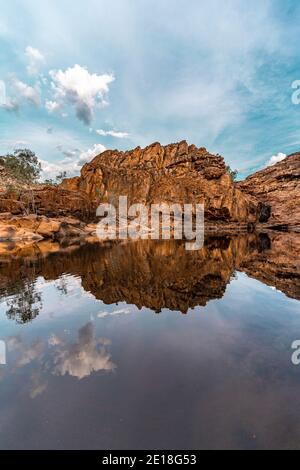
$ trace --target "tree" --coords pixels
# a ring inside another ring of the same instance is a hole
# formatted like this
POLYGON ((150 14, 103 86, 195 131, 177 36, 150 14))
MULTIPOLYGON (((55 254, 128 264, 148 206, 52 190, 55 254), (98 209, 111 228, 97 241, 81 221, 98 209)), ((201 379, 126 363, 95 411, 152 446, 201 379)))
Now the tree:
POLYGON ((35 280, 29 279, 14 286, 14 295, 7 300, 8 309, 6 313, 8 318, 15 321, 19 324, 24 324, 30 322, 38 316, 43 306, 41 294, 36 290, 35 280))
POLYGON ((63 171, 59 173, 56 177, 57 184, 60 184, 67 176, 67 175, 66 171, 63 171))
POLYGON ((28 149, 16 149, 12 154, 8 154, 1 158, 0 162, 6 169, 16 180, 29 184, 35 183, 39 179, 41 171, 41 164, 38 158, 34 152, 28 149))
POLYGON ((55 179, 49 178, 51 179, 46 179, 44 182, 46 185, 55 186, 59 185, 67 176, 67 175, 66 171, 62 171, 57 175, 55 179))
POLYGON ((227 173, 229 174, 233 182, 236 181, 238 174, 238 170, 232 170, 230 166, 228 165, 227 164, 226 169, 227 173))
POLYGON ((55 180, 51 179, 45 179, 44 182, 45 185, 53 186, 57 185, 56 184, 55 180))

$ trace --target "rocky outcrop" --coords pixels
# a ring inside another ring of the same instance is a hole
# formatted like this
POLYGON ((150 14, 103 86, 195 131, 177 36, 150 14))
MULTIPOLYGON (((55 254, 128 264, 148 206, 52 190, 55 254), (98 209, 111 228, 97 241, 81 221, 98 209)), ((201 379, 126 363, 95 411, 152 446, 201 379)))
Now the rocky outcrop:
POLYGON ((105 151, 90 162, 83 166, 80 178, 64 181, 61 187, 71 191, 81 191, 88 195, 91 201, 108 202, 117 205, 119 196, 128 196, 128 204, 141 203, 149 205, 155 203, 188 203, 192 204, 205 203, 205 216, 207 221, 212 221, 242 223, 256 222, 260 216, 255 199, 243 193, 236 187, 227 171, 223 158, 217 155, 212 155, 204 148, 198 148, 193 145, 188 145, 186 141, 165 146, 155 143, 143 149, 139 147, 131 151, 126 152, 112 151, 105 151))
MULTIPOLYGON (((300 227, 300 153, 296 153, 289 156, 281 162, 273 166, 268 167, 250 176, 244 181, 238 184, 238 187, 247 195, 253 196, 264 205, 266 214, 271 216, 268 221, 269 225, 274 226, 279 226, 300 227)), ((264 223, 266 220, 262 220, 264 223)))
POLYGON ((60 185, 60 188, 63 189, 71 191, 79 191, 80 177, 72 177, 74 178, 70 178, 64 179, 60 185))
POLYGON ((52 219, 44 216, 38 216, 34 214, 26 216, 11 216, 11 213, 0 217, 0 242, 11 241, 9 242, 29 241, 33 242, 44 239, 60 240, 66 238, 83 238, 88 236, 95 231, 95 226, 88 226, 79 220, 69 217, 57 217, 52 219))
POLYGON ((83 220, 88 220, 94 217, 96 210, 87 194, 80 191, 70 191, 62 188, 49 186, 38 186, 33 189, 16 190, 0 193, 0 213, 10 213, 13 215, 26 215, 31 214, 42 215, 48 217, 60 217, 71 216, 83 220))
MULTIPOLYGON (((207 229, 218 230, 227 226, 230 231, 237 229, 254 229, 256 224, 265 224, 269 227, 288 227, 300 231, 300 153, 289 156, 282 162, 254 174, 242 182, 234 183, 221 156, 211 154, 204 148, 199 148, 184 141, 166 146, 155 143, 143 149, 139 148, 125 152, 109 150, 102 153, 83 166, 80 176, 64 180, 60 186, 37 185, 30 188, 17 188, 3 191, 0 184, 0 213, 9 213, 13 215, 23 215, 34 214, 51 218, 71 216, 86 222, 96 221, 96 209, 99 203, 109 202, 117 207, 119 196, 127 196, 129 205, 136 203, 142 203, 149 205, 156 203, 181 204, 191 204, 204 203, 206 224, 207 229)), ((0 177, 4 169, 0 167, 0 177)))

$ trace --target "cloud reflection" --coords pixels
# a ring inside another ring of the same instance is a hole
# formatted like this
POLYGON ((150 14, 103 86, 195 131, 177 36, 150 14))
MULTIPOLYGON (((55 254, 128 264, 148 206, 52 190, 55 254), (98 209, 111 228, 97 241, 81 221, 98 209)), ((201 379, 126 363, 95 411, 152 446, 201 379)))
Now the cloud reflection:
POLYGON ((63 376, 68 374, 79 379, 80 380, 89 376, 92 372, 96 372, 101 370, 112 371, 116 368, 116 365, 112 362, 111 357, 106 348, 110 344, 109 340, 102 338, 97 339, 95 335, 95 326, 90 322, 78 331, 78 338, 76 342, 69 344, 60 344, 55 351, 54 360, 55 366, 53 372, 54 374, 63 376))
POLYGON ((106 338, 97 338, 94 324, 91 321, 78 330, 78 336, 75 342, 69 342, 55 334, 51 334, 46 341, 36 340, 26 345, 21 335, 10 337, 7 341, 7 346, 8 352, 17 355, 11 372, 17 373, 18 370, 31 365, 34 361, 40 364, 39 369, 34 371, 30 376, 30 397, 34 399, 42 394, 47 390, 48 382, 45 377, 50 375, 63 376, 68 375, 80 380, 89 376, 94 372, 115 370, 117 366, 112 360, 111 355, 108 351, 111 341, 106 338))

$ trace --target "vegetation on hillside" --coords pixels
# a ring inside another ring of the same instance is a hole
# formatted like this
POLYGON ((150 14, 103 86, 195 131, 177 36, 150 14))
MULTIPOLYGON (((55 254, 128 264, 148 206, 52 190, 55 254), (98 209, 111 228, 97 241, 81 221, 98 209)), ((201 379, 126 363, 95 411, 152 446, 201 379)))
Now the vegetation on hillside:
POLYGON ((233 182, 236 181, 236 180, 238 176, 238 171, 236 170, 232 170, 230 166, 228 165, 227 164, 226 169, 227 173, 229 174, 233 182))
POLYGON ((16 149, 12 154, 8 154, 0 158, 0 165, 4 167, 8 174, 18 182, 26 184, 33 184, 37 183, 41 173, 41 164, 38 158, 34 152, 28 149, 16 149))
MULTIPOLYGON (((38 158, 34 152, 27 148, 25 149, 16 149, 13 153, 9 153, 3 156, 0 156, 0 166, 4 170, 4 174, 0 174, 0 186, 8 192, 12 192, 19 191, 23 189, 28 189, 33 186, 40 183, 41 171, 41 164, 38 158)), ((47 184, 45 185, 57 186, 67 177, 67 173, 62 170, 54 179, 47 179, 40 184, 47 184)))

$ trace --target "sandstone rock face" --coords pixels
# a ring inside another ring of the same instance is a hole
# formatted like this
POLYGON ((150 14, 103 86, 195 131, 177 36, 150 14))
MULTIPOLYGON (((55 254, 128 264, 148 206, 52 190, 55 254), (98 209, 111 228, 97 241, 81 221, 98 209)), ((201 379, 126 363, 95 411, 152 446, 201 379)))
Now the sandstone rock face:
POLYGON ((63 180, 63 181, 60 185, 61 188, 64 189, 71 191, 78 191, 79 189, 80 177, 72 177, 74 178, 70 178, 63 180))
POLYGON ((205 148, 198 148, 184 141, 179 143, 165 146, 155 143, 143 149, 139 147, 134 150, 126 152, 106 151, 98 156, 91 162, 83 166, 80 179, 65 180, 61 187, 70 190, 78 189, 88 195, 91 201, 108 202, 117 205, 119 196, 128 196, 128 204, 141 203, 148 204, 157 203, 204 203, 206 220, 214 221, 239 222, 255 222, 258 218, 256 201, 242 192, 235 186, 226 170, 226 166, 222 157, 210 154, 205 148))
POLYGON ((272 227, 286 225, 300 231, 300 153, 291 155, 282 162, 258 172, 239 183, 233 183, 227 171, 223 158, 209 153, 205 148, 198 148, 184 141, 166 146, 155 143, 143 149, 139 147, 131 151, 123 152, 109 150, 104 152, 85 165, 81 171, 81 176, 64 180, 59 187, 37 185, 31 188, 17 188, 13 191, 1 190, 0 184, 0 215, 7 212, 13 215, 24 215, 33 214, 49 217, 74 217, 86 222, 96 222, 96 208, 101 203, 109 202, 117 207, 120 196, 127 196, 129 205, 136 203, 152 204, 157 203, 180 204, 191 204, 204 203, 205 209, 206 227, 218 230, 220 226, 249 228, 249 224, 262 223, 272 227))
POLYGON ((279 225, 300 226, 300 153, 296 153, 291 155, 281 162, 273 166, 269 167, 250 176, 244 181, 238 184, 238 187, 245 193, 253 196, 263 203, 270 206, 271 216, 269 220, 269 224, 274 225, 279 225))
POLYGON ((79 191, 71 191, 56 187, 46 186, 42 186, 31 190, 26 190, 0 193, 0 212, 9 212, 14 215, 29 214, 43 215, 49 217, 54 217, 71 216, 79 218, 82 220, 87 220, 94 216, 96 209, 92 207, 90 199, 86 193, 79 191))

